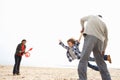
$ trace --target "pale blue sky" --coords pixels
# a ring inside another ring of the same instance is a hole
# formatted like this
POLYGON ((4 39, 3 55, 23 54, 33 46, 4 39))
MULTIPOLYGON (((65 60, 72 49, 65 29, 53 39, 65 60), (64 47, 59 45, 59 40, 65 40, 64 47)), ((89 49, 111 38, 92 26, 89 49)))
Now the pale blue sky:
MULTIPOLYGON (((119 43, 120 39, 119 35, 120 33, 119 28, 120 24, 119 23, 120 13, 119 8, 120 6, 118 0, 1 0, 0 3, 0 37, 1 35, 0 44, 0 64, 14 65, 14 55, 17 44, 21 42, 22 38, 27 40, 27 49, 28 49, 33 46, 33 50, 31 52, 31 56, 28 58, 23 57, 21 64, 23 65, 34 66, 63 66, 67 67, 69 66, 73 66, 77 67, 78 63, 78 60, 76 60, 71 63, 69 63, 65 53, 66 53, 66 50, 62 48, 62 47, 58 45, 58 40, 61 39, 66 45, 66 40, 71 37, 74 37, 76 40, 79 37, 81 28, 80 22, 80 18, 84 16, 93 14, 94 15, 101 14, 108 28, 109 34, 109 39, 108 46, 106 52, 106 54, 110 54, 112 58, 112 64, 107 63, 108 67, 113 67, 120 68, 119 59, 120 54, 119 53, 119 43)), ((81 41, 80 49, 81 51, 83 40, 83 38, 81 41)))

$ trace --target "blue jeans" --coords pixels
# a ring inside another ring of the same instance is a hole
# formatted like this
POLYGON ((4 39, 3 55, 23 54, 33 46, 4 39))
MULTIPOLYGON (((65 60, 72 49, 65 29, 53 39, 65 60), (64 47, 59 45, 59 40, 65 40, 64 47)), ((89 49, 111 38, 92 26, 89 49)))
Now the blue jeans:
MULTIPOLYGON (((98 66, 94 65, 93 65, 88 62, 88 67, 94 70, 99 71, 99 70, 98 66)), ((89 61, 95 61, 95 58, 89 57, 89 61)), ((107 55, 104 55, 104 60, 107 60, 107 55)))
POLYGON ((87 80, 87 73, 88 59, 90 55, 90 54, 93 50, 93 54, 95 58, 95 60, 97 64, 98 65, 102 80, 111 80, 111 78, 109 72, 107 68, 107 66, 105 62, 101 53, 102 52, 103 42, 94 36, 88 35, 86 35, 84 39, 84 43, 81 55, 81 58, 79 62, 78 69, 79 80, 87 80))

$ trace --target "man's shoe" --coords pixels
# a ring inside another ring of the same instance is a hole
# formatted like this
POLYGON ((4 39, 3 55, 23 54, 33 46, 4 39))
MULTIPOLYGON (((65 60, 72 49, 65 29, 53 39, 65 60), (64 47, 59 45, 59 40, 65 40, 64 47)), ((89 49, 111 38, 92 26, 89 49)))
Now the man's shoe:
POLYGON ((107 59, 109 62, 110 63, 112 63, 110 55, 109 56, 108 54, 107 59))
POLYGON ((15 74, 18 75, 20 75, 20 73, 15 74))

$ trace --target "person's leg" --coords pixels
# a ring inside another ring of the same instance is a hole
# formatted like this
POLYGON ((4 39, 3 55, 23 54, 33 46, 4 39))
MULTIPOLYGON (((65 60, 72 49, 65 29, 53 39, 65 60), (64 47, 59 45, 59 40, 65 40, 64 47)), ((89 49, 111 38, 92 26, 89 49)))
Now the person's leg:
POLYGON ((104 60, 107 60, 107 55, 105 55, 103 56, 104 60))
POLYGON ((88 67, 94 70, 99 71, 99 70, 98 66, 93 65, 88 62, 88 67))
POLYGON ((13 69, 13 75, 17 74, 16 73, 16 68, 17 60, 16 55, 14 56, 15 62, 13 69))
MULTIPOLYGON (((88 62, 88 67, 94 70, 99 71, 99 70, 98 66, 94 65, 93 65, 88 62)), ((111 59, 110 55, 104 55, 103 59, 104 57, 104 60, 109 61, 109 63, 111 63, 111 59)), ((95 58, 91 57, 89 57, 89 61, 95 61, 95 58)))
POLYGON ((19 55, 18 60, 17 71, 18 76, 20 73, 20 65, 22 57, 20 56, 19 55))
POLYGON ((78 69, 79 80, 87 80, 87 69, 88 63, 88 59, 92 50, 93 50, 94 44, 94 40, 92 36, 87 35, 84 40, 84 43, 81 55, 81 58, 79 62, 78 69))
POLYGON ((93 50, 93 53, 96 60, 96 62, 99 68, 102 79, 103 80, 111 80, 110 74, 109 73, 105 62, 101 53, 102 51, 102 43, 103 45, 102 40, 101 42, 98 38, 97 43, 93 50))
POLYGON ((17 68, 19 59, 17 55, 15 55, 14 58, 15 58, 15 62, 13 70, 13 74, 14 76, 17 72, 17 68))
POLYGON ((95 61, 95 58, 91 57, 89 57, 88 61, 95 61))

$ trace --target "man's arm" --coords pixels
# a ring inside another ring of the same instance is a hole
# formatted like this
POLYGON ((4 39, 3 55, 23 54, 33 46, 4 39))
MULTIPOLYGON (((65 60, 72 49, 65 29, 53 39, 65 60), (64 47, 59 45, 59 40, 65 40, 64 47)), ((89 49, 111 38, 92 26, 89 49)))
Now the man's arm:
POLYGON ((80 41, 83 35, 83 34, 82 32, 78 40, 79 44, 80 42, 80 41))
POLYGON ((89 16, 87 16, 82 18, 81 17, 80 23, 82 28, 81 33, 85 32, 84 31, 84 25, 85 21, 87 21, 89 16))
POLYGON ((84 22, 81 18, 81 24, 82 28, 81 33, 85 32, 84 31, 84 22))
POLYGON ((81 38, 82 38, 83 33, 82 32, 78 40, 75 41, 75 45, 79 46, 81 38))
POLYGON ((104 54, 107 46, 108 38, 108 31, 106 26, 105 31, 104 33, 105 37, 103 48, 102 54, 104 54))
POLYGON ((21 52, 21 44, 18 44, 16 50, 16 54, 20 54, 21 52))

